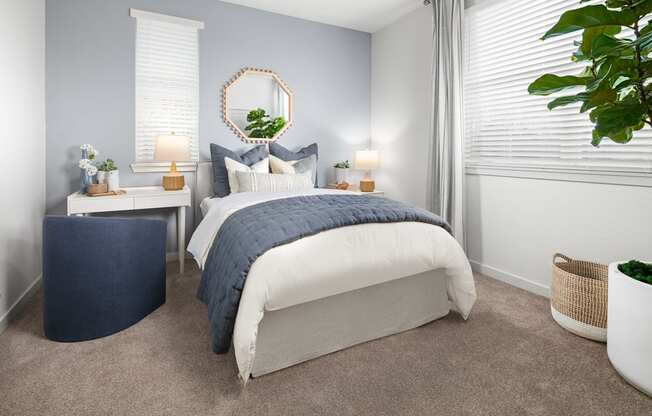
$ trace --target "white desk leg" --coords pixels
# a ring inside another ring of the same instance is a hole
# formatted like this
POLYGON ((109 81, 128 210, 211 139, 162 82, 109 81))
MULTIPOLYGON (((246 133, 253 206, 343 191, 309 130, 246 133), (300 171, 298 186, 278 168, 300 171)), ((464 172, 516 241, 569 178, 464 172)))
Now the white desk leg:
POLYGON ((177 213, 177 228, 178 246, 179 268, 180 273, 184 273, 185 247, 185 216, 186 206, 179 206, 177 213))

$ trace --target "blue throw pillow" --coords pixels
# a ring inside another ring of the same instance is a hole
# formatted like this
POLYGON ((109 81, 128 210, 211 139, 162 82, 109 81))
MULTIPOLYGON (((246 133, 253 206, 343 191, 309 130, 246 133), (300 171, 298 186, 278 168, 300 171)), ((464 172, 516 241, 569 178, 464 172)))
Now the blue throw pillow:
MULTIPOLYGON (((269 146, 269 152, 270 154, 283 160, 284 161, 294 161, 307 158, 313 155, 318 162, 318 146, 316 142, 303 148, 295 152, 291 151, 284 147, 276 143, 270 143, 269 146)), ((316 187, 318 187, 318 179, 315 171, 315 178, 314 182, 316 187)), ((315 170, 317 169, 317 164, 315 164, 315 170)))
POLYGON ((229 195, 231 192, 228 179, 228 174, 225 163, 225 156, 245 165, 250 166, 268 157, 268 152, 265 145, 257 146, 240 155, 226 148, 216 144, 211 143, 210 148, 213 173, 213 189, 216 197, 223 197, 229 195))

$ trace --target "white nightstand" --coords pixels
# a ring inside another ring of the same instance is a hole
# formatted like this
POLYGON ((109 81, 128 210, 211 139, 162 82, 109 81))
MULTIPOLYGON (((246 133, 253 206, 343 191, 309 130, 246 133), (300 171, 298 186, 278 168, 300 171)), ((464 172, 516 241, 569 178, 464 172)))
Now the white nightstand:
POLYGON ((160 186, 151 186, 147 187, 132 187, 120 188, 127 193, 119 195, 91 197, 77 192, 67 196, 67 215, 82 215, 93 213, 125 211, 166 208, 177 208, 177 225, 178 251, 180 266, 180 273, 184 273, 185 245, 185 215, 186 207, 191 207, 191 191, 187 186, 178 191, 166 191, 160 186))
MULTIPOLYGON (((381 190, 375 190, 371 192, 363 192, 358 189, 360 188, 355 187, 351 187, 351 188, 347 190, 350 192, 354 192, 363 195, 380 196, 384 196, 385 192, 381 190)), ((337 189, 333 186, 327 186, 323 188, 325 189, 337 189)))
POLYGON ((371 192, 363 192, 358 190, 354 190, 352 191, 358 193, 362 195, 380 196, 384 196, 385 194, 385 192, 380 190, 375 190, 371 192))

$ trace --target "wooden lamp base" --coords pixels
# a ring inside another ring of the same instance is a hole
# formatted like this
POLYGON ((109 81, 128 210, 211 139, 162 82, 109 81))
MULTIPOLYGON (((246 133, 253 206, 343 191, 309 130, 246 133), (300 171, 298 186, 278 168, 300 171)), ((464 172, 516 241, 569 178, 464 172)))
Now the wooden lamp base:
POLYGON ((177 172, 176 167, 176 163, 172 161, 171 169, 170 173, 163 176, 162 184, 164 189, 167 191, 175 191, 182 190, 185 185, 185 181, 184 176, 177 172))
POLYGON ((185 185, 185 180, 183 175, 165 175, 162 182, 163 188, 167 191, 175 191, 183 189, 185 185))
POLYGON ((366 178, 361 180, 359 185, 360 187, 360 191, 363 192, 373 192, 375 189, 375 181, 366 178))

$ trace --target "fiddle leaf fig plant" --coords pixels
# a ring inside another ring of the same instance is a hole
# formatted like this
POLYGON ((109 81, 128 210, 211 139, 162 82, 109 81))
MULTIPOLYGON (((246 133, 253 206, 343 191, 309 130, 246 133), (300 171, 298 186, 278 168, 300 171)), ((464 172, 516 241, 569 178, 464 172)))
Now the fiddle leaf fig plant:
POLYGON ((260 107, 249 112, 247 116, 247 121, 249 124, 245 128, 251 138, 273 138, 286 124, 284 117, 279 117, 273 118, 267 114, 265 110, 260 107))
MULTIPOLYGON (((652 11, 652 0, 606 0, 598 4, 589 5, 563 13, 556 24, 543 35, 543 40, 582 30, 581 40, 575 42, 577 48, 571 59, 584 64, 584 68, 578 75, 567 75, 545 74, 533 82, 528 88, 529 94, 546 96, 555 95, 548 105, 549 110, 581 102, 580 112, 587 113, 593 125, 592 144, 597 147, 605 137, 617 143, 627 143, 633 139, 635 132, 652 125, 652 59, 648 58, 652 50, 652 24, 645 19, 652 11), (562 96, 561 92, 569 93, 562 96)), ((589 0, 583 0, 579 3, 585 3, 589 0)))

